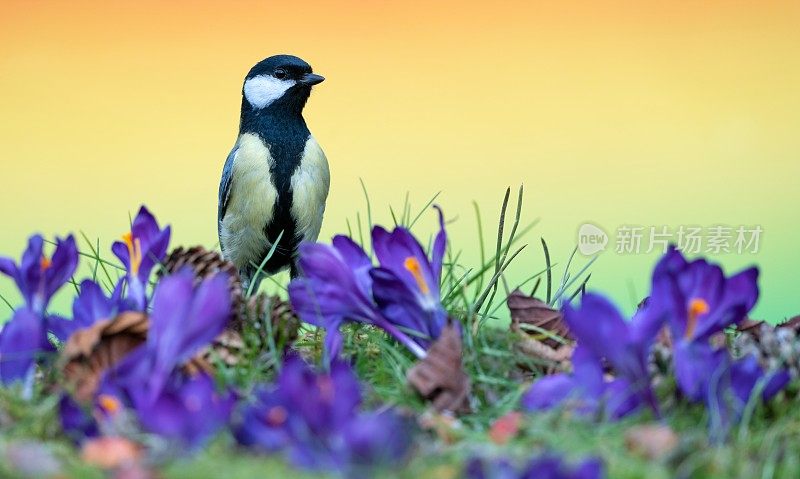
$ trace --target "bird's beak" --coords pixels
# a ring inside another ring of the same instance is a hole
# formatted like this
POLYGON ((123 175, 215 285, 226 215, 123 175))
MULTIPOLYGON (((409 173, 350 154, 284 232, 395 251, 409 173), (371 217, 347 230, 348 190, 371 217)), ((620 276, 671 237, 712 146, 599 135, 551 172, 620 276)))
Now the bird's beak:
POLYGON ((318 84, 324 81, 325 79, 323 76, 311 73, 307 73, 301 78, 299 82, 304 85, 311 86, 318 84))

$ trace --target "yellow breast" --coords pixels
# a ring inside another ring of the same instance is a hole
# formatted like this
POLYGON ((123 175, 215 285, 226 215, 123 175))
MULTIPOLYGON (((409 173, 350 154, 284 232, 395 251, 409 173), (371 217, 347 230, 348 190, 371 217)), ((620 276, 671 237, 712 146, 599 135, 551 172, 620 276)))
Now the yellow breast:
POLYGON ((237 151, 233 161, 230 198, 221 229, 220 241, 224 250, 229 253, 228 257, 238 268, 242 268, 250 261, 262 254, 268 243, 264 233, 264 226, 271 221, 278 196, 278 192, 271 178, 270 169, 274 161, 268 149, 257 135, 248 133, 240 136, 237 151))

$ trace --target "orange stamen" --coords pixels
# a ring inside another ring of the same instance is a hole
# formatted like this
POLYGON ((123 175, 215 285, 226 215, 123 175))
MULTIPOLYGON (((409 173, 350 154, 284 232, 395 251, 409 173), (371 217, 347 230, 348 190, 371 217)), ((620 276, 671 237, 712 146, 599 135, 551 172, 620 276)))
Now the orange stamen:
POLYGON ((46 256, 42 256, 40 263, 41 270, 44 271, 48 269, 52 266, 52 261, 48 258, 46 256))
POLYGON ((334 387, 333 382, 330 377, 326 376, 320 376, 317 380, 317 386, 323 399, 328 402, 332 402, 335 395, 335 391, 334 387))
POLYGON ((430 289, 422 274, 422 269, 420 264, 416 257, 407 257, 404 262, 404 266, 414 277, 416 281, 419 288, 423 294, 430 294, 430 289))
POLYGON ((98 402, 101 408, 106 412, 110 414, 114 414, 121 409, 121 405, 119 401, 114 397, 110 395, 103 394, 98 397, 98 402))
POLYGON ((690 301, 688 309, 687 328, 686 326, 685 337, 689 338, 693 335, 696 328, 699 317, 709 312, 710 308, 708 304, 705 300, 699 298, 695 298, 690 301))
POLYGON ((128 249, 130 260, 131 273, 137 276, 142 262, 141 243, 139 239, 134 238, 132 232, 125 233, 122 238, 128 249))
POLYGON ((270 425, 275 426, 279 426, 283 424, 286 420, 288 415, 286 409, 281 406, 276 406, 269 409, 266 416, 267 421, 270 425))

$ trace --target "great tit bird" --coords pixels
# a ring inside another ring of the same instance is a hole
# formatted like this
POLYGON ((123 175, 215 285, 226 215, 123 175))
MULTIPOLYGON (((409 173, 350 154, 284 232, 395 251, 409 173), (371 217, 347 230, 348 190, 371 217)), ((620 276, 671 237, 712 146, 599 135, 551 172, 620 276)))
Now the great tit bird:
POLYGON ((330 183, 329 169, 326 156, 310 132, 302 115, 313 86, 322 82, 324 77, 313 73, 310 65, 298 57, 287 55, 277 55, 265 59, 254 66, 245 77, 238 138, 225 163, 219 188, 218 219, 218 233, 223 256, 238 268, 244 285, 257 287, 262 275, 255 276, 260 267, 264 274, 271 275, 289 267, 293 278, 297 275, 295 260, 299 244, 304 241, 316 241, 320 230, 330 183), (273 255, 263 263, 271 250, 273 255))

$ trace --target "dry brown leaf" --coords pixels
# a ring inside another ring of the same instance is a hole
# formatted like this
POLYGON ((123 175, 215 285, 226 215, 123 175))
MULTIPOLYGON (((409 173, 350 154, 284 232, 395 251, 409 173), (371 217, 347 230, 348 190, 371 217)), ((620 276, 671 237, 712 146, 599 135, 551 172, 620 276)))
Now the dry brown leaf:
POLYGON ((145 342, 149 325, 146 314, 135 312, 124 312, 112 319, 99 321, 90 327, 76 332, 68 339, 61 353, 61 363, 66 382, 76 400, 89 403, 96 391, 103 373, 115 365, 130 352, 145 342))
POLYGON ((430 402, 437 411, 450 411, 456 413, 463 413, 469 409, 468 400, 471 387, 468 375, 464 372, 462 362, 462 339, 460 331, 454 324, 450 323, 444 328, 440 337, 430 347, 425 358, 419 361, 407 374, 407 379, 410 385, 423 397, 430 402))
MULTIPOLYGON (((554 309, 544 302, 536 298, 528 296, 517 289, 507 297, 507 304, 511 314, 512 328, 524 331, 526 325, 545 331, 554 336, 568 340, 573 339, 560 311, 554 309)), ((557 348, 564 343, 542 333, 538 333, 539 341, 552 348, 557 348)), ((536 336, 537 332, 529 330, 529 334, 536 336)))
POLYGON ((800 315, 798 315, 784 322, 779 324, 778 326, 782 328, 790 328, 795 330, 796 331, 800 332, 800 315))
POLYGON ((572 343, 573 339, 560 311, 552 308, 546 303, 536 298, 528 296, 517 289, 507 297, 507 304, 511 314, 511 330, 518 335, 519 339, 516 347, 519 352, 527 356, 549 363, 546 373, 568 370, 570 366, 570 359, 574 348, 572 343), (563 339, 560 342, 556 337, 563 339), (547 332, 537 332, 538 330, 547 332))
POLYGON ((625 434, 625 443, 629 451, 650 460, 662 458, 674 450, 679 445, 679 439, 676 433, 668 426, 660 424, 647 424, 632 426, 625 434))
POLYGON ((141 446, 126 438, 109 436, 90 440, 83 445, 81 452, 81 459, 87 464, 107 470, 120 468, 137 464, 143 458, 143 450, 141 446))

